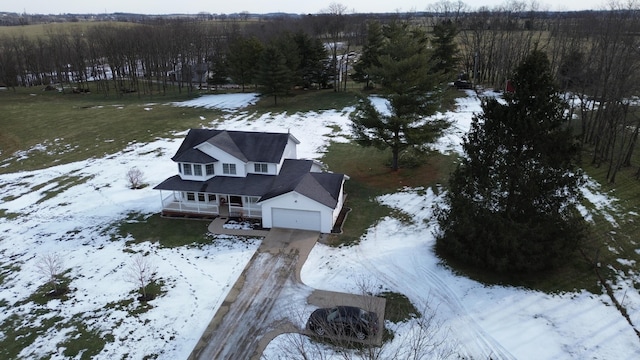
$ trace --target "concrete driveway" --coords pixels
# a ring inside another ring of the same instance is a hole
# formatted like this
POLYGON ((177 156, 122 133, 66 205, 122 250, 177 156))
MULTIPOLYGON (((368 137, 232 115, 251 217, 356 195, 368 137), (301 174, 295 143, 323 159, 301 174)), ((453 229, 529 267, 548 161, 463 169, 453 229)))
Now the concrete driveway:
MULTIPOLYGON (((292 311, 303 311, 309 304, 315 307, 330 307, 336 305, 352 305, 369 309, 377 313, 383 325, 385 300, 381 298, 315 290, 303 284, 300 279, 300 270, 320 235, 318 232, 274 228, 269 231, 259 248, 231 290, 190 355, 189 359, 259 359, 263 351, 271 340, 282 333, 291 332, 307 333, 305 329, 301 329, 286 318, 282 318, 282 314, 292 311)), ((371 339, 370 342, 380 344, 382 331, 378 331, 378 339, 371 339)), ((296 314, 306 317, 310 314, 296 314)))

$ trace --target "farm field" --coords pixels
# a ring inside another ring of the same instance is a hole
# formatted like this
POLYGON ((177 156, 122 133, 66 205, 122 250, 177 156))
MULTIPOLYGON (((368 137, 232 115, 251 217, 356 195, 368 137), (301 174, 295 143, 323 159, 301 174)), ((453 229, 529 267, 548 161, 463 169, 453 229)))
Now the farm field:
MULTIPOLYGON (((0 120, 0 190, 0 309, 0 358, 186 359, 223 299, 260 243, 260 239, 214 236, 206 232, 207 222, 158 219, 160 196, 152 187, 177 171, 170 159, 189 127, 212 127, 251 131, 290 132, 299 139, 298 157, 325 160, 330 170, 350 172, 337 166, 333 169, 331 157, 336 148, 350 146, 349 106, 311 111, 255 110, 256 94, 230 94, 164 101, 104 100, 95 97, 78 103, 47 98, 53 111, 36 119, 32 138, 23 124, 0 120), (156 268, 157 297, 145 304, 136 300, 135 285, 128 281, 127 270, 133 258, 140 253, 156 268), (38 262, 49 253, 62 258, 69 292, 60 298, 46 297, 46 280, 38 270, 38 262), (128 228, 170 222, 184 234, 184 241, 167 242, 161 235, 143 236, 128 228), (146 188, 129 190, 124 174, 134 166, 143 171, 146 188), (90 132, 82 132, 72 120, 81 111, 90 132), (66 128, 46 128, 47 121, 58 124, 66 120, 66 128)), ((352 212, 366 212, 375 207, 375 219, 350 235, 358 240, 344 246, 316 245, 302 269, 302 281, 313 288, 358 293, 363 282, 376 291, 402 293, 424 314, 432 310, 438 325, 436 339, 457 358, 543 359, 640 358, 639 339, 634 329, 593 282, 590 286, 557 285, 555 291, 489 284, 461 275, 444 264, 433 252, 435 224, 431 211, 445 189, 439 178, 421 179, 422 184, 398 177, 352 212)), ((613 224, 638 218, 593 180, 583 189, 587 200, 582 211, 589 220, 613 224)), ((623 302, 632 324, 640 324, 640 296, 637 289, 636 248, 625 254, 612 255, 618 263, 627 265, 630 271, 618 272, 612 280, 614 292, 623 302)), ((470 91, 457 100, 456 109, 445 114, 455 125, 434 147, 442 155, 459 153, 460 143, 481 100, 470 91)), ((420 327, 418 317, 402 322, 385 322, 394 335, 380 351, 391 355, 406 346, 405 341, 420 327)), ((287 334, 274 339, 262 356, 266 359, 291 358, 284 350, 298 336, 287 334)), ((20 106, 34 105, 48 95, 24 94, 20 106)), ((15 95, 0 92, 0 108, 22 112, 1 98, 15 95)), ((334 350, 324 345, 318 358, 327 358, 334 350)), ((301 310, 282 307, 283 314, 297 314, 301 310)), ((290 320, 302 327, 304 319, 294 316, 290 320)))

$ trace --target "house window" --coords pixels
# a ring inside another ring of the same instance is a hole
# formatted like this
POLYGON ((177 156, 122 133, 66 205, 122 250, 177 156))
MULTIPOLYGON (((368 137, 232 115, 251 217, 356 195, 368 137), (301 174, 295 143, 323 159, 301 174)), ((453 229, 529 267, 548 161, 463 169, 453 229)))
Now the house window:
POLYGON ((178 163, 178 170, 181 175, 182 173, 182 164, 180 163, 178 163))
POLYGON ((187 192, 187 200, 191 201, 195 201, 195 193, 191 192, 187 192))
POLYGON ((257 173, 268 173, 268 164, 264 163, 255 163, 254 166, 254 171, 257 173))
POLYGON ((206 175, 214 175, 214 165, 212 164, 206 164, 205 167, 206 175))
POLYGON ((198 201, 201 202, 205 202, 205 194, 203 193, 199 193, 197 194, 198 196, 198 201))
POLYGON ((202 166, 198 164, 195 164, 193 165, 194 175, 198 176, 202 176, 202 166))
POLYGON ((236 173, 236 165, 234 164, 230 164, 227 163, 223 164, 223 173, 226 174, 231 174, 235 175, 236 173))
POLYGON ((191 164, 183 164, 183 171, 184 175, 192 175, 192 169, 191 164))
POLYGON ((229 199, 230 204, 238 206, 242 206, 242 197, 240 196, 230 196, 229 199))
POLYGON ((216 200, 216 195, 214 194, 208 194, 208 202, 216 202, 217 198, 216 200))

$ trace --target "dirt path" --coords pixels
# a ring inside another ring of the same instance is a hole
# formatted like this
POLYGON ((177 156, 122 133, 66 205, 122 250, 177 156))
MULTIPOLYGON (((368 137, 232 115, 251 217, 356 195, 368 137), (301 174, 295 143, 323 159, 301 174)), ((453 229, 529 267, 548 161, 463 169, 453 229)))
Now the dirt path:
POLYGON ((280 309, 274 310, 279 303, 291 301, 291 294, 284 289, 296 289, 303 295, 301 303, 312 290, 299 282, 299 269, 318 239, 319 234, 314 232, 279 229, 272 229, 230 292, 191 354, 189 359, 258 359, 267 343, 279 333, 292 329, 292 325, 287 325, 285 320, 273 321, 280 309))

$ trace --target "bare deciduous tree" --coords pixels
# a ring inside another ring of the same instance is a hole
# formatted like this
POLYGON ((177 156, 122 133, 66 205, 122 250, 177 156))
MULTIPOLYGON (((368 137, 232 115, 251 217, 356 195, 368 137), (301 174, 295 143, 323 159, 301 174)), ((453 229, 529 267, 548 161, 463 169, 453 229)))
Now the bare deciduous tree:
POLYGON ((153 299, 152 295, 147 293, 147 286, 154 282, 156 269, 143 254, 138 254, 133 258, 129 264, 125 274, 126 280, 136 285, 139 289, 141 296, 140 301, 146 301, 153 299))
POLYGON ((48 283, 52 286, 52 290, 51 294, 56 295, 60 293, 63 289, 59 285, 59 281, 58 277, 63 269, 63 261, 60 255, 55 253, 51 253, 49 254, 41 255, 38 259, 37 267, 38 271, 42 276, 46 278, 48 283))
POLYGON ((143 185, 143 172, 139 169, 137 167, 134 167, 130 168, 126 175, 127 180, 130 188, 133 189, 138 189, 142 187, 143 185))

